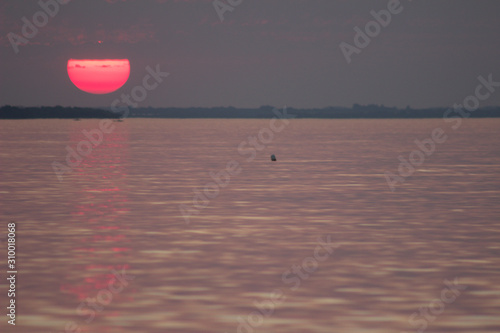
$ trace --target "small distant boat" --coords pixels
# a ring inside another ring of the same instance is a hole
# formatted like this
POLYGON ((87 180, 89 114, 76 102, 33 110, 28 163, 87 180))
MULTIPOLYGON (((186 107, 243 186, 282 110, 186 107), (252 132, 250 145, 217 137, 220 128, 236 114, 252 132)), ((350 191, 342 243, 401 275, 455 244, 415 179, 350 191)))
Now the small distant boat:
POLYGON ((273 153, 271 156, 271 161, 277 161, 276 157, 273 153))
POLYGON ((119 118, 119 119, 112 120, 115 122, 123 122, 123 119, 119 118))
POLYGON ((80 118, 74 118, 74 121, 80 121, 80 118))

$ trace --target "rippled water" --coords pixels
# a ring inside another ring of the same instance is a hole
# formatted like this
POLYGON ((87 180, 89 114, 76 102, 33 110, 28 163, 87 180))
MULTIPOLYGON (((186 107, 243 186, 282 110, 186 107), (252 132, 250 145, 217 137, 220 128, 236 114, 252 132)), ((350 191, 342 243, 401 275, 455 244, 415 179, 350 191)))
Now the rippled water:
MULTIPOLYGON (((0 326, 1 332, 64 332, 68 323, 85 332, 347 332, 388 333, 423 329, 427 332, 500 332, 500 193, 500 119, 467 120, 456 132, 441 120, 293 120, 250 160, 238 152, 238 145, 270 125, 268 120, 208 120, 128 119, 113 123, 115 130, 59 182, 50 164, 55 161, 64 162, 67 145, 74 148, 85 138, 81 130, 98 128, 98 120, 54 120, 0 121, 0 187, 4 236, 8 221, 17 221, 18 261, 17 326, 7 325, 4 309, 0 326), (392 193, 383 175, 386 170, 397 174, 399 154, 407 158, 416 147, 413 141, 429 138, 435 127, 442 127, 449 138, 392 193), (204 208, 200 205, 187 225, 178 206, 192 207, 195 191, 202 191, 212 180, 209 172, 219 173, 231 159, 238 162, 241 170, 204 208), (454 280, 467 287, 451 303, 435 303, 425 320, 418 312, 420 307, 426 312, 430 302, 441 297, 445 279, 454 280), (338 247, 325 261, 306 259, 314 256, 319 237, 329 237, 338 247), (272 292, 281 292, 282 297, 268 316, 259 315, 254 302, 269 302, 272 292), (114 281, 113 270, 124 271, 132 278, 120 291, 109 292, 109 283, 114 281), (305 263, 312 273, 288 271, 305 263), (279 161, 271 162, 269 156, 274 153, 279 161), (96 300, 93 310, 86 301, 96 300)), ((2 281, 2 304, 7 287, 2 281)))

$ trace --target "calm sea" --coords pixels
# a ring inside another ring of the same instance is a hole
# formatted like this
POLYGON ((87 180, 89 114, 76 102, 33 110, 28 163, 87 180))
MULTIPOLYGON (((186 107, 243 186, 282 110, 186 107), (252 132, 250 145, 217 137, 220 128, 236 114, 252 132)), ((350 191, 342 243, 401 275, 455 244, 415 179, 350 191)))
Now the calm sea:
POLYGON ((2 220, 2 261, 7 264, 7 223, 16 222, 16 327, 8 324, 6 266, 2 263, 0 330, 4 332, 135 332, 263 332, 316 332, 362 333, 437 332, 500 332, 500 149, 500 119, 467 120, 456 130, 442 120, 294 120, 270 124, 269 120, 220 120, 126 119, 100 138, 94 131, 95 148, 88 145, 83 130, 91 131, 99 128, 98 120, 20 120, 0 122, 0 188, 2 220), (88 154, 70 168, 65 161, 68 150, 88 154), (398 166, 411 158, 417 164, 413 173, 401 167, 405 177, 399 175, 398 166), (439 127, 446 142, 431 144, 427 141, 439 127), (392 191, 384 175, 387 171, 400 178, 392 191), (66 171, 59 180, 53 169, 53 162, 66 171), (427 153, 419 153, 415 140, 426 143, 427 153), (276 154, 277 162, 271 162, 270 154, 276 154))

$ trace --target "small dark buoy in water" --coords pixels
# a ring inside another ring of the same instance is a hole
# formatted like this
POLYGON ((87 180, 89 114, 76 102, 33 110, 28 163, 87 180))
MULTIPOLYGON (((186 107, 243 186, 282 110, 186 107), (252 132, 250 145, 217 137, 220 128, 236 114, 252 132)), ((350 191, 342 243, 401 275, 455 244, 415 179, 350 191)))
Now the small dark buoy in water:
POLYGON ((271 155, 271 161, 276 161, 276 157, 273 153, 273 155, 271 155))

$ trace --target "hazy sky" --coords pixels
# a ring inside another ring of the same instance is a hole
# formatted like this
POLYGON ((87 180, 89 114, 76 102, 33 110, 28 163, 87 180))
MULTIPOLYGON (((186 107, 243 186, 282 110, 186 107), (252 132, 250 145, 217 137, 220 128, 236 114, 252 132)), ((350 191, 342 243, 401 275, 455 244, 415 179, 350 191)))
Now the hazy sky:
MULTIPOLYGON (((349 65, 339 46, 343 41, 354 46, 355 26, 365 30, 365 25, 374 19, 370 12, 386 9, 390 0, 242 0, 223 0, 237 4, 224 14, 222 23, 211 0, 73 0, 59 7, 59 11, 44 24, 39 1, 14 1, 0 0, 0 104, 23 105, 108 106, 123 93, 129 94, 135 86, 141 86, 148 65, 171 74, 138 105, 158 107, 220 106, 257 107, 263 105, 305 107, 350 106, 354 103, 406 107, 452 106, 474 92, 478 76, 492 73, 495 80, 500 82, 500 0, 465 1, 461 0, 401 0, 398 14, 391 14, 391 22, 377 34, 375 30, 369 44, 352 55, 349 65), (128 82, 119 91, 106 95, 93 95, 78 90, 69 79, 66 67, 69 58, 82 59, 129 59, 131 72, 128 82), (15 53, 8 36, 9 32, 22 36, 23 16, 32 23, 34 14, 40 24, 37 33, 15 53)), ((481 105, 500 105, 500 90, 481 105)), ((41 0, 49 3, 57 0, 41 0)))

